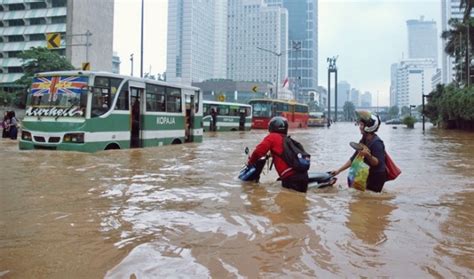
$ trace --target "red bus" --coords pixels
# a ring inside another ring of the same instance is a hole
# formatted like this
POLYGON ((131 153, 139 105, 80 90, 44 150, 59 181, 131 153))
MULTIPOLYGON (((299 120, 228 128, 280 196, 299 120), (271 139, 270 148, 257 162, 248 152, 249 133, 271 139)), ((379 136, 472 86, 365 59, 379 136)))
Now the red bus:
POLYGON ((287 119, 289 124, 289 128, 307 128, 309 115, 308 110, 308 106, 304 104, 297 103, 294 101, 281 100, 273 99, 256 99, 248 101, 252 108, 253 113, 252 122, 252 129, 267 129, 269 121, 272 117, 277 116, 282 116, 287 119))

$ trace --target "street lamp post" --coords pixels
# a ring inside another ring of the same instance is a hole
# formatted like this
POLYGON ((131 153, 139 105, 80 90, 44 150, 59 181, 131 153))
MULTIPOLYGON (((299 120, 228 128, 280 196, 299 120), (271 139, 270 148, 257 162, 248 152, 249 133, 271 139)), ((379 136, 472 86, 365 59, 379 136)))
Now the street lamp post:
POLYGON ((328 108, 327 123, 327 127, 330 127, 331 117, 330 102, 331 104, 330 98, 331 100, 331 73, 335 72, 335 121, 337 121, 337 70, 336 61, 338 57, 338 56, 330 58, 327 58, 327 62, 329 63, 328 70, 328 108))
POLYGON ((268 52, 276 56, 277 58, 277 67, 276 71, 275 94, 275 95, 278 100, 278 89, 280 64, 280 58, 282 54, 283 53, 279 52, 278 53, 274 51, 259 47, 256 48, 262 51, 268 52))
POLYGON ((416 108, 416 106, 414 105, 410 105, 409 107, 410 111, 409 109, 410 117, 412 116, 412 108, 416 108))
POLYGON ((141 13, 141 57, 140 72, 140 76, 142 79, 143 75, 143 59, 144 53, 143 55, 144 35, 144 0, 142 0, 141 13))
POLYGON ((131 68, 131 76, 133 76, 133 65, 134 61, 133 54, 134 56, 133 52, 131 55, 130 53, 131 68))
POLYGON ((424 133, 425 129, 425 98, 430 98, 431 96, 426 94, 422 94, 422 129, 424 133))
POLYGON ((298 68, 298 54, 301 49, 301 41, 292 41, 292 47, 295 53, 295 68, 296 68, 294 76, 295 76, 294 84, 295 94, 295 99, 300 102, 304 101, 299 97, 301 97, 299 93, 300 89, 300 84, 299 84, 301 76, 299 75, 298 68))

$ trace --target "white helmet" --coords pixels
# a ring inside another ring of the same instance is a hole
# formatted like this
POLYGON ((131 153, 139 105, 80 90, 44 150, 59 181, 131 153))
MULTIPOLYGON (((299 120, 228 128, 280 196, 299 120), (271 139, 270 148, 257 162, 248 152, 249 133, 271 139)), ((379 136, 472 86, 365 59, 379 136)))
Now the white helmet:
POLYGON ((356 113, 358 121, 363 123, 364 125, 364 131, 368 133, 373 133, 377 131, 379 127, 381 122, 379 116, 375 114, 368 111, 361 110, 357 110, 356 113))

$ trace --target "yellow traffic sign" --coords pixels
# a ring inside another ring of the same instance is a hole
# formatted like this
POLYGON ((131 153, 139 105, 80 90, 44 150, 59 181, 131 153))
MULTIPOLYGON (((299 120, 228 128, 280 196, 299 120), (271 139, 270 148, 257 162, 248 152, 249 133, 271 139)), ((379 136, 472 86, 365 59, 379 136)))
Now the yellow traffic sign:
POLYGON ((83 63, 82 64, 82 70, 89 71, 90 69, 90 64, 89 62, 85 62, 83 63))
POLYGON ((218 96, 218 101, 224 102, 225 100, 225 95, 222 94, 218 96))
POLYGON ((258 86, 253 86, 252 89, 253 92, 256 93, 257 93, 258 89, 258 86))
POLYGON ((61 34, 59 33, 47 33, 46 36, 47 44, 47 48, 50 49, 60 48, 61 38, 61 34))

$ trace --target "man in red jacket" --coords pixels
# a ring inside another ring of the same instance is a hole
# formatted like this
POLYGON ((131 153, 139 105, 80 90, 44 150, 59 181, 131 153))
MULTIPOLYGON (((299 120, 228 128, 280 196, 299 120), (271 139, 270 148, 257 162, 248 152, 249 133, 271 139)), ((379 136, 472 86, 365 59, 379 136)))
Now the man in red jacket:
POLYGON ((274 117, 270 120, 268 129, 269 133, 256 147, 249 159, 247 165, 251 165, 256 163, 258 159, 266 155, 270 150, 276 170, 279 175, 282 182, 282 186, 286 188, 293 189, 300 192, 306 192, 308 187, 308 173, 306 172, 299 173, 294 170, 284 161, 282 157, 284 146, 284 140, 288 131, 288 122, 286 118, 282 117, 274 117))

